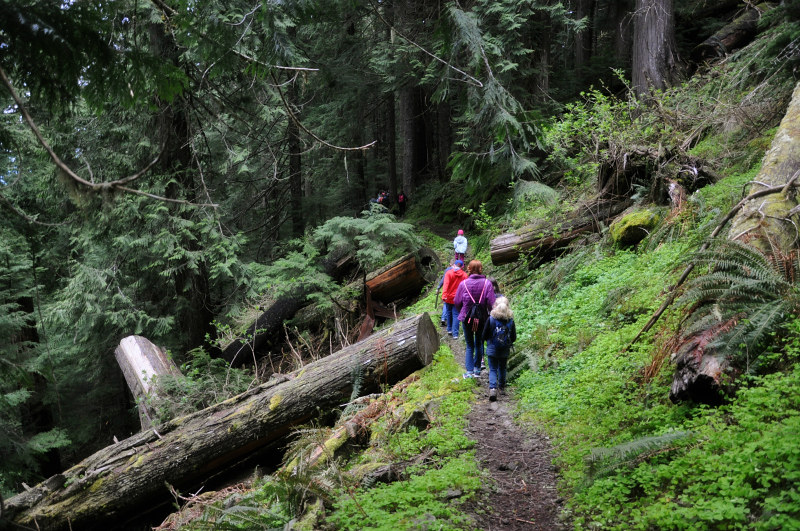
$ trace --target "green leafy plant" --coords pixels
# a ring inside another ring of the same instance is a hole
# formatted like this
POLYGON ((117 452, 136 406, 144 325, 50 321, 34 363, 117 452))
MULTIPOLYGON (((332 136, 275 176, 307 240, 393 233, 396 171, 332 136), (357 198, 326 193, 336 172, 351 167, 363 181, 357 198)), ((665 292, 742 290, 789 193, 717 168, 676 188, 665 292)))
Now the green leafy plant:
POLYGON ((752 246, 737 241, 719 240, 696 257, 696 263, 706 268, 707 272, 692 279, 681 301, 692 305, 683 334, 687 336, 713 329, 719 331, 709 345, 720 353, 738 360, 738 364, 747 371, 755 369, 758 355, 800 303, 800 292, 793 281, 797 267, 796 256, 769 258, 752 246))

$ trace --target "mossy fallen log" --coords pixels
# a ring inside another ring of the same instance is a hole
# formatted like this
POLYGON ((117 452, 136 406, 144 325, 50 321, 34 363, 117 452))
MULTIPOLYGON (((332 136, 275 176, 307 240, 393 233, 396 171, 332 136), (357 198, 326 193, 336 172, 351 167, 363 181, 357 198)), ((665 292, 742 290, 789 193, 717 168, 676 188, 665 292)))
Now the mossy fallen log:
POLYGON ((400 380, 416 370, 430 363, 439 345, 438 333, 428 314, 421 314, 395 323, 361 342, 354 344, 299 370, 194 414, 176 419, 102 449, 66 471, 7 501, 5 516, 16 525, 39 530, 70 529, 107 529, 118 526, 133 514, 172 501, 166 484, 179 488, 195 487, 211 475, 257 451, 282 445, 294 427, 316 417, 324 410, 337 407, 351 399, 355 388, 359 394, 367 394, 400 380))
POLYGON ((583 207, 561 220, 543 220, 512 232, 501 235, 492 240, 490 246, 491 261, 495 266, 513 262, 524 256, 542 261, 553 257, 575 239, 585 234, 599 231, 603 223, 618 215, 631 205, 632 201, 626 197, 615 200, 603 200, 583 207))
POLYGON ((701 61, 723 56, 750 43, 758 33, 758 21, 764 13, 773 7, 767 3, 761 3, 754 6, 750 3, 744 13, 739 16, 719 30, 696 47, 692 52, 692 58, 696 61, 701 61))

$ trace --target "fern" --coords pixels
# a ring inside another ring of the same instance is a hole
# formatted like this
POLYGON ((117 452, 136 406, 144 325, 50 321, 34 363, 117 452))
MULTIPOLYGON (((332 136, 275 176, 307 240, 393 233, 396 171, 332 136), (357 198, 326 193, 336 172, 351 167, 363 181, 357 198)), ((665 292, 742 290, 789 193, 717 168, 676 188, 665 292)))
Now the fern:
POLYGON ((586 460, 586 479, 589 484, 596 479, 610 475, 617 469, 623 466, 631 466, 652 456, 670 449, 670 445, 693 436, 693 432, 685 431, 677 431, 655 436, 647 436, 609 448, 592 448, 590 454, 586 460))
POLYGON ((725 323, 734 325, 721 327, 719 335, 708 345, 722 355, 738 359, 745 370, 750 371, 759 352, 770 340, 800 302, 800 293, 789 279, 794 277, 797 264, 769 258, 753 247, 739 242, 722 240, 716 243, 695 258, 695 263, 707 266, 707 272, 697 277, 690 282, 681 302, 691 305, 692 310, 684 325, 684 335, 689 336, 725 323))

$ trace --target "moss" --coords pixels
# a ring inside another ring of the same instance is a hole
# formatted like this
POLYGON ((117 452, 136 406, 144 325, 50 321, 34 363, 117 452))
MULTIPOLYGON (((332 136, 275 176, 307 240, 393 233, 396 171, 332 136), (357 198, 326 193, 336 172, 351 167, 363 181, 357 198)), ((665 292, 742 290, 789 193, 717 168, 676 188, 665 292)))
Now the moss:
POLYGON ((101 477, 94 482, 92 484, 89 488, 88 490, 93 493, 99 491, 105 481, 105 478, 101 477))
POLYGON ((647 235, 657 224, 661 218, 661 213, 653 209, 641 209, 625 214, 611 224, 609 231, 612 240, 615 244, 624 246, 636 244, 647 235))
POLYGON ((281 402, 282 401, 282 397, 280 394, 276 394, 271 397, 269 407, 271 411, 277 408, 281 402))

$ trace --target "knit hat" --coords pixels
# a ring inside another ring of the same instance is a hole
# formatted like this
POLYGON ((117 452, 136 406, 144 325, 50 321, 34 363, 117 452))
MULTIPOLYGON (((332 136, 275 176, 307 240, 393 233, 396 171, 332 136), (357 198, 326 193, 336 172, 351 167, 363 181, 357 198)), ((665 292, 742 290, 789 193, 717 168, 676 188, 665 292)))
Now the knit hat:
POLYGON ((454 261, 454 265, 458 266, 459 267, 463 267, 464 263, 463 261, 459 259, 454 261))
POLYGON ((457 234, 459 235, 463 235, 464 233, 464 231, 460 229, 459 229, 457 234))

